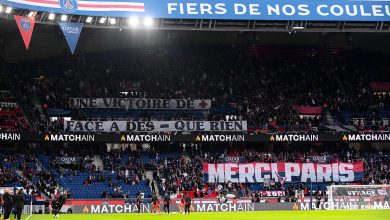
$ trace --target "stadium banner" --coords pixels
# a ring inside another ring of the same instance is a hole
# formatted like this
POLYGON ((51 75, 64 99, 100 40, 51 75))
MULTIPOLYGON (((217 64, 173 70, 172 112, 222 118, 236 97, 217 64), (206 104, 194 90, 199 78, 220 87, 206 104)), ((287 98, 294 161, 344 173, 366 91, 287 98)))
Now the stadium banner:
POLYGON ((9 102, 0 102, 0 108, 15 108, 19 105, 17 103, 9 102))
POLYGON ((83 160, 82 159, 81 157, 71 157, 67 156, 69 157, 56 157, 57 162, 62 165, 78 164, 79 163, 83 160))
POLYGON ((228 163, 241 163, 245 162, 245 157, 237 157, 227 156, 223 158, 223 162, 228 163))
POLYGON ((211 105, 211 100, 200 100, 178 99, 164 99, 142 98, 70 98, 69 103, 72 108, 112 108, 135 109, 167 109, 190 110, 194 109, 197 110, 203 110, 210 109, 211 105))
POLYGON ((331 21, 390 21, 390 6, 388 0, 329 0, 325 1, 319 0, 298 0, 294 1, 284 0, 272 1, 274 0, 219 0, 210 2, 205 0, 162 0, 160 1, 148 0, 56 0, 0 0, 1 4, 23 9, 35 11, 43 11, 64 14, 73 14, 93 16, 105 16, 126 17, 130 16, 175 19, 213 19, 236 20, 302 20, 331 21))
POLYGON ((286 195, 285 192, 286 191, 280 191, 282 190, 276 191, 268 190, 266 191, 260 191, 259 193, 261 197, 282 197, 286 195))
POLYGON ((327 163, 331 162, 331 157, 329 156, 307 156, 307 162, 322 163, 327 163))
POLYGON ((342 200, 346 197, 365 197, 363 198, 369 197, 388 196, 390 196, 390 187, 388 186, 384 186, 383 188, 371 187, 372 188, 368 187, 363 188, 359 187, 354 188, 352 185, 350 188, 334 188, 335 192, 333 197, 337 198, 339 194, 342 200))
POLYGON ((185 131, 193 131, 197 132, 202 131, 230 131, 241 132, 247 130, 247 121, 64 121, 64 131, 89 132, 162 132, 185 131))
POLYGON ((28 50, 30 42, 34 28, 35 24, 35 19, 34 17, 18 16, 15 15, 14 17, 21 35, 23 39, 26 49, 28 50))
POLYGON ((3 195, 4 194, 6 189, 8 189, 11 195, 12 194, 13 195, 15 191, 15 187, 14 186, 6 187, 8 186, 3 186, 1 187, 0 188, 0 195, 3 195))
POLYGON ((321 202, 318 208, 315 203, 316 202, 309 203, 311 202, 307 202, 295 203, 293 206, 293 210, 379 210, 390 209, 390 205, 389 201, 383 200, 376 200, 374 201, 353 201, 347 202, 343 201, 337 202, 333 202, 333 204, 330 202, 321 202))
POLYGON ((390 90, 390 82, 370 82, 369 85, 372 91, 377 92, 389 92, 390 90))
POLYGON ((295 106, 295 107, 297 114, 302 115, 321 115, 323 110, 323 108, 319 106, 315 107, 303 106, 295 106))
POLYGON ((141 82, 139 81, 134 81, 124 80, 119 82, 119 87, 123 90, 124 90, 125 95, 127 95, 129 91, 140 91, 141 87, 141 82))
POLYGON ((72 54, 74 54, 75 49, 77 45, 79 37, 81 33, 83 27, 83 23, 65 22, 58 22, 59 25, 65 37, 72 54))
MULTIPOLYGON (((244 132, 163 132, 156 133, 136 132, 46 132, 37 133, 35 132, 12 132, 0 131, 0 142, 30 142, 34 143, 45 142, 88 142, 111 143, 140 143, 159 142, 170 143, 174 142, 181 143, 185 142, 188 143, 225 142, 237 142, 260 143, 275 143, 275 134, 268 134, 264 133, 254 134, 247 134, 244 132)), ((374 132, 376 133, 348 133, 326 132, 317 132, 318 139, 311 140, 309 139, 281 139, 277 142, 286 143, 297 143, 301 142, 308 143, 326 142, 353 143, 357 142, 362 143, 388 143, 390 140, 390 133, 374 132)), ((314 135, 303 132, 294 134, 298 136, 309 136, 314 135)), ((278 134, 281 136, 288 136, 291 134, 278 134)))
POLYGON ((363 162, 355 162, 353 163, 334 163, 328 164, 306 163, 239 163, 225 163, 213 164, 203 163, 204 182, 221 183, 227 182, 238 183, 263 183, 265 179, 274 179, 279 182, 295 183, 304 182, 311 182, 315 183, 320 182, 354 182, 361 181, 363 177, 363 162))
MULTIPOLYGON (((196 212, 246 212, 261 211, 284 210, 300 210, 304 211, 309 210, 377 210, 390 209, 389 201, 372 201, 346 202, 346 201, 330 203, 331 202, 321 202, 319 206, 317 207, 315 202, 292 202, 254 203, 247 199, 230 199, 225 203, 220 203, 215 199, 194 199, 192 203, 193 211, 196 212)), ((70 200, 62 207, 61 211, 64 212, 71 208, 74 214, 98 214, 121 213, 138 213, 138 209, 133 201, 127 202, 123 200, 70 200)), ((152 206, 150 201, 144 201, 140 207, 140 213, 151 213, 152 206)), ((180 213, 179 205, 180 201, 172 198, 170 208, 171 213, 180 213)), ((161 209, 163 209, 163 203, 160 202, 161 209)))
MULTIPOLYGON (((73 201, 66 203, 62 210, 66 210, 71 208, 75 214, 94 214, 117 213, 138 213, 138 209, 135 203, 131 202, 126 203, 123 201, 98 201, 91 200, 93 201, 87 201, 82 203, 73 201)), ((220 203, 215 199, 210 200, 193 200, 192 205, 194 212, 244 212, 260 210, 261 204, 257 203, 252 203, 247 200, 237 201, 233 202, 232 200, 225 203, 220 203)), ((175 199, 171 199, 170 212, 173 213, 180 213, 179 204, 180 206, 180 201, 175 199)), ((149 200, 148 202, 144 201, 140 207, 140 213, 151 213, 152 205, 149 200)), ((163 209, 163 202, 160 202, 161 206, 161 209, 163 209)))

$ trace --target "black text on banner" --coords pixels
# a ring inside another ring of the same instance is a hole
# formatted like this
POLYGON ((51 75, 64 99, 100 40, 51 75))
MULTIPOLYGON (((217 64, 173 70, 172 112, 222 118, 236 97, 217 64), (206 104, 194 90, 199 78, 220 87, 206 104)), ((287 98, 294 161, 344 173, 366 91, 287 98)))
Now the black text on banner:
POLYGON ((163 132, 186 131, 240 131, 247 131, 247 121, 64 121, 64 131, 89 132, 163 132))
POLYGON ((210 109, 211 105, 211 99, 200 100, 180 99, 164 99, 142 98, 70 98, 69 103, 72 108, 112 108, 135 109, 172 109, 191 110, 189 109, 205 110, 210 109))

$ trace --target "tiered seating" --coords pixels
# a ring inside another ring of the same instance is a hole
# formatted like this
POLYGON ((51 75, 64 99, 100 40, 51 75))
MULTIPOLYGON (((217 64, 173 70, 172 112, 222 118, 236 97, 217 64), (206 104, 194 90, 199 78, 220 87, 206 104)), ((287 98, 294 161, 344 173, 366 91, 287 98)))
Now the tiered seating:
POLYGON ((103 175, 106 177, 110 177, 115 183, 114 185, 120 189, 119 191, 121 194, 125 193, 131 197, 135 197, 140 192, 144 192, 146 197, 150 197, 151 193, 150 188, 145 180, 141 180, 139 184, 132 185, 124 183, 122 180, 116 180, 117 175, 107 172, 103 172, 100 174, 96 173, 92 174, 88 172, 78 174, 77 176, 68 176, 60 177, 60 184, 68 190, 73 194, 75 199, 85 199, 102 198, 103 192, 105 192, 108 194, 115 194, 114 187, 110 186, 107 181, 99 182, 94 182, 90 184, 84 184, 84 181, 91 175, 103 175))
POLYGON ((384 130, 388 130, 389 128, 390 111, 383 110, 375 112, 371 111, 365 111, 361 112, 357 111, 356 112, 350 111, 342 111, 336 115, 336 119, 342 123, 346 125, 352 125, 356 126, 359 130, 365 131, 378 130, 382 131, 384 130))
POLYGON ((179 158, 180 154, 179 152, 163 152, 159 154, 158 157, 159 160, 170 159, 179 158))
MULTIPOLYGON (((23 181, 19 174, 15 171, 20 168, 20 166, 24 161, 25 155, 18 155, 15 159, 17 160, 9 161, 8 160, 5 154, 0 154, 0 166, 1 170, 0 181, 0 186, 5 187, 15 188, 18 187, 24 187, 27 185, 23 185, 22 182, 23 181)), ((25 194, 25 197, 26 201, 32 201, 30 200, 34 198, 27 194, 25 194)), ((34 163, 30 163, 29 162, 28 167, 34 168, 36 166, 34 163)))
POLYGON ((19 107, 9 108, 5 107, 7 108, 0 108, 0 130, 15 131, 15 130, 26 129, 27 127, 27 122, 23 115, 22 111, 19 107))
MULTIPOLYGON (((6 154, 0 154, 1 166, 7 169, 12 169, 16 170, 21 169, 21 167, 26 160, 27 155, 21 154, 17 155, 12 158, 12 161, 9 161, 6 156, 6 154)), ((31 161, 26 164, 27 165, 26 168, 32 169, 36 169, 37 167, 36 163, 31 161)))
POLYGON ((7 90, 2 90, 5 88, 0 87, 0 100, 0 130, 12 131, 19 130, 23 130, 27 129, 28 124, 22 111, 22 110, 19 105, 15 102, 15 98, 11 93, 11 92, 7 90))
MULTIPOLYGON (((41 162, 43 167, 47 170, 49 170, 55 179, 58 179, 59 184, 71 193, 75 199, 91 199, 102 198, 104 192, 110 197, 116 197, 120 195, 127 194, 127 196, 134 197, 140 192, 144 192, 146 197, 150 197, 151 193, 151 190, 146 180, 140 180, 138 184, 133 184, 127 183, 122 179, 118 178, 118 174, 116 171, 112 173, 109 166, 105 168, 108 170, 98 171, 73 172, 72 170, 64 168, 60 170, 54 169, 50 164, 50 157, 40 152, 37 157, 41 162), (91 175, 94 180, 90 182, 85 182, 91 175)), ((121 154, 121 160, 117 163, 123 165, 129 163, 129 154, 121 154)), ((155 160, 152 155, 143 155, 141 161, 148 162, 155 160)))

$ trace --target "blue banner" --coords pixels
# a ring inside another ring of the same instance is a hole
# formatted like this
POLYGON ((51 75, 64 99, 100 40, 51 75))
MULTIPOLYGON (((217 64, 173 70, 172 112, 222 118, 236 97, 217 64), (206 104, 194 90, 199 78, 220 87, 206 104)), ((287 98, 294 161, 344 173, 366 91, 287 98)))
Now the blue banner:
POLYGON ((390 0, 212 0, 214 1, 206 0, 0 0, 1 4, 9 5, 16 8, 20 8, 37 11, 45 11, 66 14, 73 14, 95 16, 107 16, 124 17, 131 16, 161 18, 190 19, 212 19, 235 20, 306 20, 329 21, 390 21, 390 0))
POLYGON ((78 40, 82 30, 83 24, 81 23, 60 22, 59 22, 59 25, 64 34, 72 54, 74 54, 75 49, 77 45, 78 40))

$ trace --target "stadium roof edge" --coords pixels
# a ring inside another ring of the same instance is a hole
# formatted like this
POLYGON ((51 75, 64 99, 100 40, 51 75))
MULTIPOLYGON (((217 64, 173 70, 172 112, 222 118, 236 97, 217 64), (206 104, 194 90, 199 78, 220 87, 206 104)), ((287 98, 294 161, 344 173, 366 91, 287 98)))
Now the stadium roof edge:
MULTIPOLYGON (((99 22, 102 17, 95 17, 79 15, 67 15, 66 21, 71 22, 84 23, 84 27, 93 28, 130 29, 170 30, 205 31, 233 31, 278 32, 362 32, 390 33, 390 22, 363 22, 341 21, 264 21, 242 20, 233 21, 231 20, 215 20, 193 19, 154 19, 153 26, 149 27, 141 26, 133 27, 127 24, 128 18, 120 17, 115 17, 115 23, 110 22, 110 17, 106 17, 103 23, 99 22), (86 21, 89 17, 89 22, 86 21)), ((40 24, 57 25, 57 21, 62 21, 59 14, 55 14, 54 19, 48 15, 53 13, 45 12, 37 12, 35 16, 36 22, 40 24)), ((11 13, 0 13, 0 18, 7 19, 13 19, 13 15, 28 16, 32 11, 20 9, 13 9, 11 13)))

